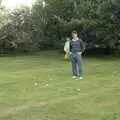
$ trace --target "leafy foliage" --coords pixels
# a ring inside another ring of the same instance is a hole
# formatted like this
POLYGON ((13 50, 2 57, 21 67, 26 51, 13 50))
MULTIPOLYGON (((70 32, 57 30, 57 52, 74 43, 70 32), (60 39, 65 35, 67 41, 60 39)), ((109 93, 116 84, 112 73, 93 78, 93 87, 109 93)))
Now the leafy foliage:
MULTIPOLYGON (((81 38, 86 41, 88 48, 92 48, 96 46, 98 47, 105 48, 110 50, 115 51, 118 53, 120 50, 120 31, 119 27, 120 21, 120 4, 119 0, 68 0, 43 0, 37 0, 32 9, 31 10, 27 8, 22 8, 19 10, 15 10, 9 17, 9 22, 4 22, 8 24, 1 24, 2 26, 0 32, 0 44, 2 45, 6 43, 7 44, 11 41, 15 43, 17 47, 15 48, 19 50, 21 49, 27 51, 31 51, 44 48, 45 49, 51 48, 51 49, 55 48, 56 49, 63 49, 63 45, 66 37, 70 35, 71 31, 75 29, 75 30, 79 31, 80 35, 81 38), (45 2, 45 4, 42 3, 45 2)), ((1 15, 0 15, 1 18, 3 16, 1 15)), ((5 17, 2 18, 6 19, 5 17)))

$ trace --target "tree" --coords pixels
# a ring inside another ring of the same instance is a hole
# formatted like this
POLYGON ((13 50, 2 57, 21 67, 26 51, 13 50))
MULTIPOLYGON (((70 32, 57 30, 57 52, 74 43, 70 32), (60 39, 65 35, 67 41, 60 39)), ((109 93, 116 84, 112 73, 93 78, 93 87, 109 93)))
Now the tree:
POLYGON ((118 0, 84 0, 37 0, 35 4, 33 6, 31 10, 27 8, 16 9, 11 15, 8 15, 6 11, 4 15, 0 14, 1 20, 1 28, 0 37, 1 41, 4 41, 3 38, 7 41, 7 39, 10 38, 17 44, 18 48, 27 49, 28 51, 33 49, 34 48, 38 49, 42 47, 42 48, 49 49, 47 48, 63 49, 63 45, 67 36, 70 36, 70 34, 72 30, 76 30, 80 33, 80 37, 81 37, 86 41, 88 48, 93 48, 97 46, 97 47, 106 48, 110 50, 115 51, 113 50, 120 51, 118 47, 120 43, 119 41, 120 37, 120 31, 119 27, 120 23, 120 1, 118 0), (2 36, 10 36, 8 37, 4 37, 2 36))
POLYGON ((1 7, 2 0, 0 0, 0 5, 1 7))
MULTIPOLYGON (((47 7, 53 16, 55 15, 58 19, 56 20, 57 24, 64 23, 62 29, 67 28, 66 30, 69 31, 68 29, 73 30, 71 29, 76 29, 81 32, 82 32, 87 42, 92 43, 94 47, 97 43, 98 44, 101 46, 112 48, 116 49, 116 44, 118 43, 119 39, 119 28, 112 17, 118 11, 119 11, 120 6, 120 2, 118 0, 112 1, 114 0, 100 0, 96 1, 90 0, 69 0, 71 1, 65 0, 58 1, 56 0, 46 0, 47 5, 48 5, 47 7), (62 23, 61 21, 62 19, 62 23)), ((65 32, 64 29, 63 32, 65 32)), ((63 34, 61 33, 60 33, 61 35, 63 34)))

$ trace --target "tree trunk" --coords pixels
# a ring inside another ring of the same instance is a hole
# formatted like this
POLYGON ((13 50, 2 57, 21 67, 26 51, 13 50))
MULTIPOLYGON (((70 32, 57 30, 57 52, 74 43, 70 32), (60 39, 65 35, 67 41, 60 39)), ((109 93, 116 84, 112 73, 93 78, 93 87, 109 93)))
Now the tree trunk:
POLYGON ((57 23, 57 31, 58 39, 61 40, 60 30, 59 25, 59 23, 57 23))
POLYGON ((1 7, 2 0, 0 0, 0 5, 1 7))

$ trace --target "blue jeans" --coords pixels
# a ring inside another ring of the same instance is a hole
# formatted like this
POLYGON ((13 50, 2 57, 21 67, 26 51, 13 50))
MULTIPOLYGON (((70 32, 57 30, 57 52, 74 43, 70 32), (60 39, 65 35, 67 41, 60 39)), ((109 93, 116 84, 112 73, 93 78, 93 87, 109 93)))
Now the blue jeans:
POLYGON ((73 76, 79 76, 83 77, 83 70, 82 61, 82 57, 80 53, 72 53, 71 60, 72 64, 72 68, 73 76))

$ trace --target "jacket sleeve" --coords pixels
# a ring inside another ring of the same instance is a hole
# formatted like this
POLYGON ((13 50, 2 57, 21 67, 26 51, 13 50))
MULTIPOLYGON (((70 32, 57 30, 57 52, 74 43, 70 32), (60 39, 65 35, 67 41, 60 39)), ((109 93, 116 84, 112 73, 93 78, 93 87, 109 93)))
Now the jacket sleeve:
POLYGON ((84 42, 82 41, 84 40, 80 40, 80 44, 82 51, 82 53, 85 51, 86 47, 84 42))
POLYGON ((68 51, 67 50, 66 45, 66 41, 64 47, 64 52, 68 51))
POLYGON ((69 52, 70 46, 70 42, 68 41, 66 41, 64 46, 64 50, 65 52, 69 52))

